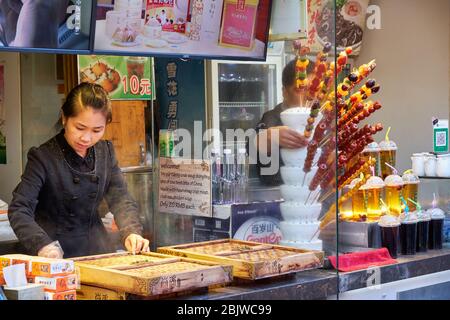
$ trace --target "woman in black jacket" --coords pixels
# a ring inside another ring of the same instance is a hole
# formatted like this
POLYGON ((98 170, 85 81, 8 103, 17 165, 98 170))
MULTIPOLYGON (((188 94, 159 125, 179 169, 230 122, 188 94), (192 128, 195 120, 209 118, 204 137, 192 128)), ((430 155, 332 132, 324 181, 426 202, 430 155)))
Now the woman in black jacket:
POLYGON ((9 207, 8 215, 11 225, 19 240, 29 254, 56 258, 71 257, 113 252, 107 233, 97 212, 100 203, 104 198, 114 216, 122 236, 122 240, 127 250, 134 252, 147 251, 150 242, 142 237, 143 228, 138 218, 137 205, 129 194, 115 156, 113 145, 108 141, 100 140, 104 134, 106 125, 111 121, 111 108, 108 96, 101 86, 82 82, 69 93, 63 106, 61 120, 63 127, 60 133, 37 148, 33 147, 28 153, 28 161, 20 182, 13 192, 13 199, 9 207))

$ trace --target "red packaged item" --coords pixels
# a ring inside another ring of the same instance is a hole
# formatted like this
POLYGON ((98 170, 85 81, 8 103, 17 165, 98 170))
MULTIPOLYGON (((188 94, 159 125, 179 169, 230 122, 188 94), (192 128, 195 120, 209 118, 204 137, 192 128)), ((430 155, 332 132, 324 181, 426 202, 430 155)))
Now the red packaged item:
POLYGON ((45 290, 44 293, 44 300, 76 300, 76 290, 72 290, 61 292, 50 292, 45 290))
POLYGON ((36 277, 34 283, 44 285, 45 290, 49 292, 62 292, 70 290, 77 290, 77 274, 71 274, 71 275, 55 277, 36 277))

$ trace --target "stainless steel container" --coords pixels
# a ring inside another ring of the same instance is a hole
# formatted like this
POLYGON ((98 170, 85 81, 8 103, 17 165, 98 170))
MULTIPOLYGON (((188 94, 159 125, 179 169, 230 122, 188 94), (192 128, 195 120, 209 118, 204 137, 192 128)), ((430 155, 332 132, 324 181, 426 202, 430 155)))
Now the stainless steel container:
POLYGON ((141 220, 144 225, 145 236, 153 243, 154 227, 153 228, 154 214, 152 199, 152 184, 153 174, 151 166, 137 166, 135 167, 131 167, 121 168, 124 177, 130 194, 138 204, 139 211, 141 220))

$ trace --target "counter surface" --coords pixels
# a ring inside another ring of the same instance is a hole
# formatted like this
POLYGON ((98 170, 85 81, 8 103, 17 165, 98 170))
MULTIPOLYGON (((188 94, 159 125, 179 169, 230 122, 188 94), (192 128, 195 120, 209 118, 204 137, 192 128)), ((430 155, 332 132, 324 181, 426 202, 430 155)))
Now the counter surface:
MULTIPOLYGON (((318 299, 325 299, 330 296, 337 294, 339 287, 339 293, 364 288, 371 285, 370 279, 374 274, 373 269, 342 273, 338 277, 335 270, 317 269, 303 272, 277 279, 268 279, 245 283, 235 283, 231 286, 209 290, 207 293, 192 294, 188 296, 181 296, 177 299, 202 300, 283 300, 293 299, 297 300, 318 299)), ((402 280, 443 271, 450 270, 450 244, 445 244, 443 250, 432 250, 412 256, 399 256, 397 264, 379 267, 381 284, 402 280)))
MULTIPOLYGON (((335 270, 316 269, 305 271, 290 275, 256 281, 243 281, 238 279, 231 285, 197 292, 193 292, 189 295, 176 297, 177 299, 204 300, 287 300, 291 299, 300 300, 325 299, 330 296, 345 292, 368 287, 373 283, 369 280, 374 277, 374 269, 356 271, 337 274, 335 270)), ((382 284, 449 270, 450 270, 450 243, 445 243, 443 250, 431 250, 425 253, 420 253, 413 256, 399 256, 397 264, 379 267, 379 278, 382 284)), ((3 243, 10 250, 2 250, 11 252, 18 243, 14 242, 3 243)))

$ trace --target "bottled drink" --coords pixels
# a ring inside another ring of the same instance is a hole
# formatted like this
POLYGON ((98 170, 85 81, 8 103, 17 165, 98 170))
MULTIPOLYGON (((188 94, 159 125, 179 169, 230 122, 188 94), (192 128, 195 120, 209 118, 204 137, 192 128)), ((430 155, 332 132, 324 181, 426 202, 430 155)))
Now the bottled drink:
POLYGON ((417 234, 417 229, 418 217, 416 212, 410 212, 408 213, 404 213, 401 219, 400 233, 401 249, 401 253, 404 255, 412 255, 416 254, 417 234))
POLYGON ((362 189, 358 189, 353 195, 352 199, 352 203, 353 217, 357 219, 362 219, 365 217, 367 217, 367 213, 365 205, 364 195, 364 191, 362 189))
POLYGON ((388 166, 385 164, 387 163, 393 167, 397 166, 396 165, 396 158, 397 146, 394 141, 390 140, 390 141, 385 140, 379 143, 380 150, 380 161, 381 171, 383 179, 385 179, 392 171, 392 169, 388 166))
POLYGON ((223 203, 230 204, 234 202, 234 194, 235 178, 236 168, 234 160, 234 156, 232 153, 231 149, 224 149, 223 177, 222 179, 223 195, 223 203))
MULTIPOLYGON (((402 177, 404 185, 403 186, 403 190, 402 192, 404 200, 409 198, 415 202, 419 201, 418 200, 418 189, 420 181, 418 177, 412 173, 405 173, 402 177)), ((409 205, 409 207, 410 211, 414 211, 416 210, 416 206, 412 201, 409 205)))
POLYGON ((433 208, 428 210, 431 216, 431 220, 429 226, 429 244, 428 249, 442 249, 443 239, 443 227, 445 216, 444 211, 439 208, 433 208))
MULTIPOLYGON (((375 170, 375 175, 380 176, 380 148, 378 143, 374 142, 373 142, 366 146, 366 147, 362 152, 360 156, 360 159, 364 159, 367 163, 371 157, 372 158, 376 160, 376 162, 374 166, 375 170)), ((370 174, 371 174, 370 168, 369 168, 363 173, 370 174)))
POLYGON ((213 149, 211 152, 211 158, 212 164, 211 162, 212 185, 212 204, 220 204, 223 202, 222 195, 223 197, 222 190, 222 160, 220 150, 213 149))
POLYGON ((397 258, 398 251, 400 240, 400 222, 398 218, 394 216, 390 215, 385 215, 380 218, 379 224, 381 231, 381 239, 382 247, 387 248, 392 258, 397 258))
POLYGON ((427 250, 429 238, 429 228, 431 217, 429 212, 427 211, 421 211, 417 213, 419 218, 417 226, 417 236, 416 251, 419 252, 426 252, 427 250))
POLYGON ((381 200, 385 186, 384 182, 381 178, 376 176, 371 176, 361 188, 363 191, 366 204, 367 214, 367 218, 373 221, 377 221, 382 214, 382 209, 381 200))
POLYGON ((248 203, 248 171, 249 167, 248 164, 248 160, 245 148, 239 148, 236 160, 236 174, 235 197, 235 203, 248 203))
POLYGON ((391 214, 398 216, 402 213, 402 203, 401 199, 402 195, 403 183, 402 177, 398 175, 390 175, 385 178, 386 192, 386 203, 388 207, 391 214))

